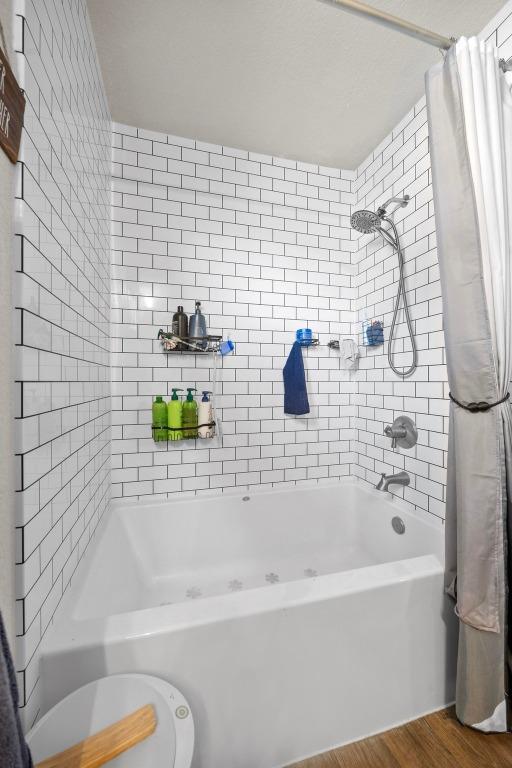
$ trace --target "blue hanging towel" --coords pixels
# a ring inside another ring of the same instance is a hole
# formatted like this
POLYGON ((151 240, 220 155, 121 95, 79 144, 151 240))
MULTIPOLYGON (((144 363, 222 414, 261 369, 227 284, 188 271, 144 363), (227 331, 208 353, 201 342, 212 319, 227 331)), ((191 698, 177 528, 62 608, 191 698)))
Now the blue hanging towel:
POLYGON ((301 346, 299 342, 295 340, 283 370, 284 390, 284 413, 292 415, 304 415, 310 412, 306 386, 305 374, 301 346))

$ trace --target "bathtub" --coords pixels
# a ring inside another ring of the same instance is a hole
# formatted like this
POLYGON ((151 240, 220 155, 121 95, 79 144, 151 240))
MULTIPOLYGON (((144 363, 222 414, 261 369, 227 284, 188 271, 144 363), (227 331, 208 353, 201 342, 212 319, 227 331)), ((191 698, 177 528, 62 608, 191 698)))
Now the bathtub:
POLYGON ((105 674, 136 672, 159 676, 177 686, 191 703, 196 726, 195 768, 274 768, 369 735, 443 707, 453 700, 456 625, 452 609, 443 596, 443 527, 440 521, 415 514, 406 504, 352 480, 322 487, 207 497, 145 504, 116 502, 79 567, 44 643, 41 666, 43 712, 74 689, 105 674), (398 515, 406 525, 404 534, 395 533, 391 520, 398 515))

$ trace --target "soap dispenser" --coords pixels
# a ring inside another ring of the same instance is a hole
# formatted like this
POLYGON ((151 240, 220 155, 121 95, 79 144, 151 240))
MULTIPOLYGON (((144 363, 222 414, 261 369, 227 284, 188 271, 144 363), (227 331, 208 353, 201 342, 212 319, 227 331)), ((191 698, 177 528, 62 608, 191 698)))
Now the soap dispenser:
POLYGON ((190 316, 189 325, 189 336, 195 340, 198 346, 205 350, 207 344, 206 335, 207 337, 206 321, 204 316, 201 311, 201 301, 195 301, 195 314, 190 316), (204 341, 200 340, 204 338, 204 341))
MULTIPOLYGON (((188 318, 181 305, 180 305, 174 314, 172 320, 172 333, 182 339, 186 339, 188 336, 188 318)), ((176 347, 177 350, 186 351, 188 348, 187 344, 179 342, 176 347)))
POLYGON ((181 440, 183 438, 182 425, 182 410, 183 404, 180 400, 177 391, 183 391, 179 388, 172 388, 172 397, 167 406, 168 430, 169 435, 168 439, 171 441, 181 440))
POLYGON ((188 439, 193 439, 198 437, 198 406, 192 394, 196 389, 191 387, 187 389, 187 396, 185 402, 183 403, 182 414, 183 438, 188 439))
POLYGON ((215 434, 215 427, 213 417, 213 406, 208 396, 212 394, 210 391, 202 391, 203 396, 198 409, 198 434, 200 438, 213 438, 215 434))
POLYGON ((167 441, 167 405, 164 401, 162 396, 156 396, 156 398, 152 405, 152 428, 153 438, 155 442, 160 442, 167 441))

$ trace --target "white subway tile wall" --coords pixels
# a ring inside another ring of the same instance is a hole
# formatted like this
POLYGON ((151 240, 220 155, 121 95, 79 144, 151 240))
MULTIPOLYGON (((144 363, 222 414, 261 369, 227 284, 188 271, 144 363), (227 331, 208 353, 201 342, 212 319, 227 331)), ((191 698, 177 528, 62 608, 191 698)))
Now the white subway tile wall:
POLYGON ((352 323, 351 250, 354 246, 349 221, 354 173, 203 143, 121 125, 113 125, 113 226, 112 341, 113 495, 151 498, 240 488, 317 482, 349 473, 353 459, 350 396, 355 390, 354 375, 340 369, 339 354, 325 346, 330 339, 349 336, 352 323), (151 434, 151 402, 155 395, 171 396, 171 387, 211 389, 212 359, 195 354, 165 354, 157 337, 158 328, 168 329, 178 304, 192 314, 195 300, 201 300, 210 332, 232 337, 237 353, 225 358, 219 373, 217 412, 222 424, 223 439, 154 443, 151 434), (311 413, 302 419, 284 416, 282 370, 298 328, 308 326, 322 343, 304 353, 311 413))
POLYGON ((38 648, 42 638, 110 497, 110 333, 109 329, 110 277, 110 193, 111 123, 84 0, 18 0, 15 41, 18 69, 27 100, 22 152, 18 166, 16 230, 17 402, 17 619, 17 665, 24 721, 29 726, 38 712, 38 648))
MULTIPOLYGON (((362 343, 362 321, 376 319, 384 321, 385 345, 375 347, 363 347, 356 392, 350 400, 355 410, 353 424, 357 436, 352 448, 357 457, 353 469, 354 474, 374 485, 382 473, 409 471, 411 479, 410 487, 391 486, 390 490, 422 510, 444 518, 449 403, 443 328, 442 303, 437 256, 426 103, 423 97, 358 169, 353 185, 355 209, 368 208, 374 210, 391 196, 411 195, 408 206, 398 210, 395 217, 404 250, 407 291, 418 351, 418 370, 411 376, 401 381, 389 368, 387 358, 388 340, 399 275, 397 257, 379 235, 354 235, 359 242, 352 261, 358 270, 352 282, 358 294, 354 301, 356 328, 362 343), (401 414, 408 414, 418 426, 418 445, 412 450, 391 449, 390 440, 383 435, 383 428, 401 414)), ((497 44, 502 58, 512 57, 512 3, 508 3, 481 35, 497 44)), ((408 367, 413 360, 402 308, 396 334, 394 365, 408 367)))
MULTIPOLYGON (((441 293, 437 260, 426 107, 423 99, 360 167, 354 189, 356 196, 355 207, 375 209, 388 198, 408 194, 411 198, 407 206, 398 210, 394 216, 404 250, 407 293, 418 352, 418 369, 409 378, 401 379, 390 370, 387 359, 388 343, 399 274, 397 254, 379 235, 358 236, 359 248, 353 257, 359 271, 353 280, 358 293, 354 303, 356 323, 362 343, 362 321, 377 319, 383 322, 385 343, 377 347, 363 346, 356 394, 351 398, 355 409, 354 426, 358 433, 353 449, 357 455, 354 474, 374 484, 382 472, 392 473, 407 469, 412 480, 409 487, 392 486, 390 490, 424 510, 443 517, 444 504, 448 419, 448 407, 441 293), (408 414, 418 427, 418 445, 411 450, 391 449, 391 440, 383 435, 384 427, 401 414, 408 414)), ((412 356, 402 304, 394 344, 394 364, 405 369, 411 365, 412 356)))

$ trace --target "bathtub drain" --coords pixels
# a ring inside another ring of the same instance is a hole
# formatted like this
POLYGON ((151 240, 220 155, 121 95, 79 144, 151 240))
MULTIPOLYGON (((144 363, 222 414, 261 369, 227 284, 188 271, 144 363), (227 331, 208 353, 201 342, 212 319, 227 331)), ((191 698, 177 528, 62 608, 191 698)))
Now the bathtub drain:
POLYGON ((394 518, 393 516, 391 523, 394 531, 398 534, 404 534, 405 532, 405 525, 403 521, 400 517, 396 516, 394 518))

